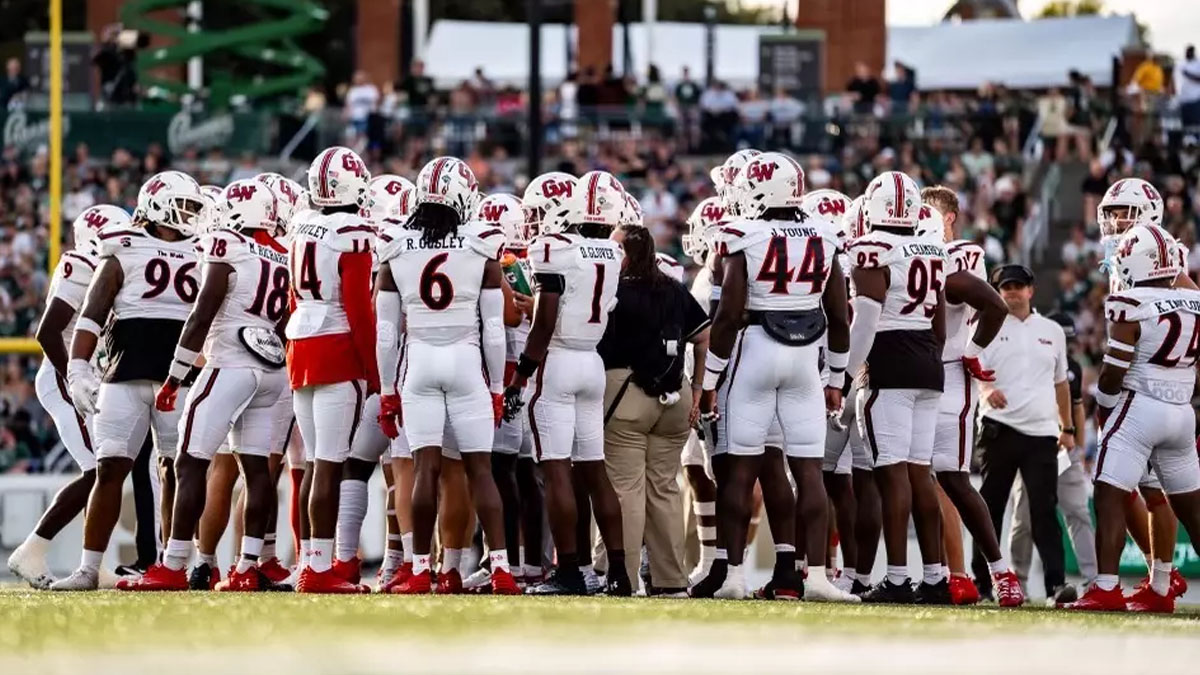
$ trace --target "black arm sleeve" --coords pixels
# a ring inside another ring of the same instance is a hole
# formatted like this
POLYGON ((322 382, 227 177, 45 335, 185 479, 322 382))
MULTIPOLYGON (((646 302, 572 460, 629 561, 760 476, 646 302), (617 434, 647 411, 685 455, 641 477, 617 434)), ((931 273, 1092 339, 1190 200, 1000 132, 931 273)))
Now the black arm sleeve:
POLYGON ((539 273, 534 275, 534 279, 535 285, 534 289, 535 293, 539 291, 561 294, 565 292, 565 279, 561 274, 547 273, 539 273))

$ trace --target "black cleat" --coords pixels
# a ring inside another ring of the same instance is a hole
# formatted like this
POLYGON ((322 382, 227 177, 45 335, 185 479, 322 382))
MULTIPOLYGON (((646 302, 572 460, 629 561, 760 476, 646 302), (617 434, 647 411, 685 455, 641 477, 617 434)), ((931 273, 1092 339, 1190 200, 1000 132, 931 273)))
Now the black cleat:
POLYGON ((1078 592, 1074 586, 1069 584, 1063 584, 1054 588, 1050 596, 1058 607, 1077 601, 1079 597, 1078 592))
POLYGON ((907 579, 901 584, 893 584, 885 578, 860 596, 864 603, 899 604, 913 604, 915 600, 911 582, 907 579))
POLYGON ((561 595, 570 595, 583 596, 587 595, 587 588, 581 576, 577 575, 565 575, 555 570, 542 582, 527 589, 525 594, 532 595, 544 595, 548 596, 561 595))
POLYGON ((194 591, 207 591, 212 590, 219 579, 219 573, 206 563, 200 563, 193 568, 189 576, 189 588, 194 591))
POLYGON ((623 574, 618 577, 610 571, 604 587, 601 592, 604 595, 612 597, 630 597, 634 594, 631 583, 627 576, 623 574))
POLYGON ((117 566, 114 571, 117 576, 124 577, 137 577, 143 575, 147 570, 149 566, 143 566, 138 563, 133 563, 135 564, 117 566))
POLYGON ((715 594, 723 585, 727 574, 727 561, 723 560, 716 560, 713 563, 707 576, 689 589, 689 595, 693 598, 706 598, 710 599, 714 598, 715 594))
POLYGON ((852 595, 861 596, 870 590, 871 587, 863 583, 856 579, 853 579, 852 586, 850 591, 852 595))
POLYGON ((952 605, 949 587, 948 579, 943 579, 936 584, 930 584, 923 582, 918 585, 913 593, 914 599, 916 604, 930 605, 952 605))
POLYGON ((786 575, 781 579, 777 574, 765 585, 753 593, 754 599, 767 600, 800 600, 804 595, 804 588, 803 581, 799 574, 794 572, 790 575, 786 575))

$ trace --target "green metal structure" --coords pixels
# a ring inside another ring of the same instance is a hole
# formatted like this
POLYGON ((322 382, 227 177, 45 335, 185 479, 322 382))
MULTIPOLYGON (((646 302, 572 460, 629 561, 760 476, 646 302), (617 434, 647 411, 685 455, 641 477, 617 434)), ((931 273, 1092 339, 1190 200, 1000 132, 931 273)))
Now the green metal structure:
POLYGON ((257 22, 226 30, 201 30, 190 33, 186 20, 175 23, 151 18, 150 13, 174 8, 184 14, 190 2, 186 0, 129 0, 121 6, 120 17, 126 27, 170 39, 170 46, 143 49, 138 52, 137 67, 140 81, 144 87, 157 87, 176 97, 191 93, 203 97, 214 107, 224 107, 232 96, 240 95, 253 100, 299 91, 324 75, 325 69, 322 63, 301 49, 294 39, 321 29, 329 13, 316 3, 304 0, 207 0, 202 4, 206 14, 220 11, 223 5, 236 7, 257 17, 257 22), (237 79, 230 73, 209 68, 207 92, 193 91, 186 82, 156 76, 151 70, 163 66, 186 64, 189 59, 219 54, 230 54, 244 61, 263 64, 276 74, 237 79))

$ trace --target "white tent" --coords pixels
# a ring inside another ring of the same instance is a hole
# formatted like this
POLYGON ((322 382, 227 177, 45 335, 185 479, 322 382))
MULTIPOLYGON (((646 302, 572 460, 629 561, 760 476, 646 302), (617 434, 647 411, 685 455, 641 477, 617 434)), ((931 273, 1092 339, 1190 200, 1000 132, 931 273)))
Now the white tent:
POLYGON ((1131 16, 1108 16, 1033 20, 1005 19, 936 24, 922 27, 893 27, 888 29, 887 61, 889 65, 897 60, 916 68, 918 86, 922 89, 974 89, 985 81, 1003 84, 1012 88, 1040 88, 1067 84, 1067 71, 1075 70, 1089 77, 1099 86, 1111 86, 1113 57, 1119 56, 1123 48, 1137 43, 1136 23, 1131 16))
MULTIPOLYGON (((1067 71, 1078 70, 1103 87, 1111 83, 1111 59, 1137 40, 1136 25, 1129 15, 1024 21, 1005 19, 942 23, 921 27, 892 27, 888 29, 888 65, 897 59, 916 68, 921 89, 974 88, 986 80, 1011 87, 1036 88, 1067 84, 1067 71)), ((476 67, 482 67, 487 76, 497 82, 523 85, 528 80, 528 27, 524 24, 440 20, 433 25, 426 52, 427 73, 442 87, 450 87, 472 76, 476 67)), ((650 62, 656 64, 666 79, 674 81, 686 64, 696 79, 703 78, 705 66, 705 25, 693 23, 657 22, 654 26, 654 55, 648 55, 644 24, 631 24, 631 50, 635 72, 641 81, 650 62)), ((715 54, 716 76, 737 88, 752 86, 759 75, 758 36, 782 32, 779 26, 720 25, 716 27, 715 54)), ((544 83, 555 84, 567 75, 567 40, 575 44, 575 26, 542 25, 542 70, 544 83)), ((622 25, 613 27, 613 62, 619 73, 623 64, 622 25)))

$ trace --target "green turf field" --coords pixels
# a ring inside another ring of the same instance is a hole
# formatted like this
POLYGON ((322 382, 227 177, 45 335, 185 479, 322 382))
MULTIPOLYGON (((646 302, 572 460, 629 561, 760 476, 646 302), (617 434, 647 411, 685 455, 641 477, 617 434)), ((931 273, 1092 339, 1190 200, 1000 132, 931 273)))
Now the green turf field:
POLYGON ((1200 611, 1188 607, 1174 617, 1078 614, 1030 608, 1013 611, 990 608, 926 608, 713 601, 456 597, 317 597, 288 594, 225 595, 213 593, 127 594, 112 591, 84 594, 52 594, 10 589, 0 592, 0 673, 84 672, 166 673, 303 672, 336 673, 413 672, 793 672, 798 663, 825 664, 842 672, 1035 672, 1085 666, 1097 672, 1144 672, 1152 667, 1194 667, 1200 657, 1200 611))

